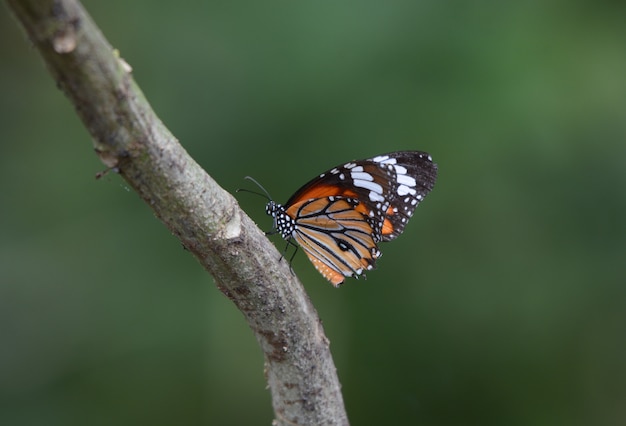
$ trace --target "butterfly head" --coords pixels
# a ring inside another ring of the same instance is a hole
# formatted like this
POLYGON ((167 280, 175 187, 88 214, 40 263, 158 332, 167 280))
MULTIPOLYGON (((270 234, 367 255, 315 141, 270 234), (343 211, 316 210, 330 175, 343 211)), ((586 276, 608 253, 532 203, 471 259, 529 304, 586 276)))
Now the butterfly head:
POLYGON ((287 240, 291 238, 293 233, 295 229, 295 224, 292 218, 287 214, 285 209, 282 205, 270 200, 266 206, 266 213, 271 216, 272 216, 274 220, 273 227, 282 237, 283 239, 287 240))

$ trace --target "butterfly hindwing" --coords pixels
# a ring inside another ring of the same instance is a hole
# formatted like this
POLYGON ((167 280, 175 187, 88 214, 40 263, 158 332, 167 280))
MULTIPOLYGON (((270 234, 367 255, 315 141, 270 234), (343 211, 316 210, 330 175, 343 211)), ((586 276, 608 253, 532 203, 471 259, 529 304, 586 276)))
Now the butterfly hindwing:
POLYGON ((308 200, 295 204, 288 209, 287 213, 296 217, 293 237, 303 249, 318 271, 335 285, 342 283, 345 277, 362 275, 364 271, 373 269, 380 253, 372 235, 372 229, 368 220, 355 207, 359 202, 353 199, 333 196, 308 200))

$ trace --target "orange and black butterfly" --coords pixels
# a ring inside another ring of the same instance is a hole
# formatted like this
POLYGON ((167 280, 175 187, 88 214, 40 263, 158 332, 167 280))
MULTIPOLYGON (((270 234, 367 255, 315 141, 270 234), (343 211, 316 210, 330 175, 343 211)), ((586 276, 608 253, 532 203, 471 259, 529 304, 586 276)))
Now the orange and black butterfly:
POLYGON ((276 203, 270 199, 265 211, 274 218, 274 230, 290 243, 297 242, 320 273, 335 286, 339 286, 346 277, 358 277, 364 275, 364 271, 374 269, 376 260, 382 255, 377 246, 379 242, 391 241, 401 234, 417 206, 433 188, 437 175, 437 167, 428 153, 416 151, 398 151, 359 161, 349 162, 331 169, 315 178, 303 186, 283 205, 276 203))

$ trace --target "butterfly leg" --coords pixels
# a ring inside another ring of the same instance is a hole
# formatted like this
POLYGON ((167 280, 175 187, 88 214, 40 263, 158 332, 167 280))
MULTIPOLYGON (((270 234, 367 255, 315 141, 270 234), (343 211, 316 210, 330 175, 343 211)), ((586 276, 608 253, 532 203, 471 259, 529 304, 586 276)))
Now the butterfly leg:
POLYGON ((291 246, 295 247, 295 249, 289 260, 289 265, 292 275, 296 275, 295 274, 292 267, 292 262, 298 250, 299 246, 296 244, 290 239, 288 239, 287 242, 286 246, 284 250, 279 259, 280 262, 285 256, 289 247, 291 246))

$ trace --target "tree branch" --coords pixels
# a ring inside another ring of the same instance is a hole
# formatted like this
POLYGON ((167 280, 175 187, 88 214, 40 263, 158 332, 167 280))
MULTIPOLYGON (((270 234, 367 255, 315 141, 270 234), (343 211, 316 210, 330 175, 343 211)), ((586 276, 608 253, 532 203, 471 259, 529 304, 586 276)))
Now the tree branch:
POLYGON ((277 425, 298 424, 303 425, 348 424, 336 372, 319 318, 302 287, 284 262, 278 263, 279 253, 240 208, 234 198, 220 187, 187 153, 154 113, 132 77, 130 68, 110 45, 80 4, 74 0, 6 0, 9 6, 42 56, 52 76, 71 102, 93 138, 95 150, 104 164, 118 172, 215 279, 218 287, 241 311, 255 334, 265 356, 267 380, 270 388, 277 425))

